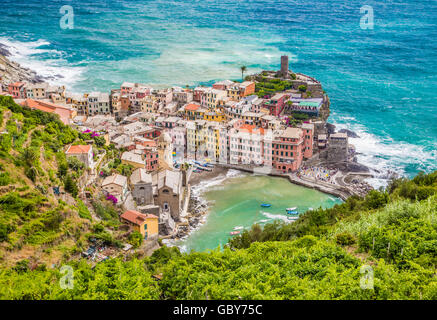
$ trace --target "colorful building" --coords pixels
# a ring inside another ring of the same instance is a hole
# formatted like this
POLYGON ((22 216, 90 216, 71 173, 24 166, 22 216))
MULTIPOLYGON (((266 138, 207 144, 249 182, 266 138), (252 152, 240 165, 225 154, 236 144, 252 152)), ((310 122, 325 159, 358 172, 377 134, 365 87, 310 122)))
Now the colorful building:
POLYGON ((269 109, 270 114, 276 116, 276 117, 280 115, 283 109, 284 109, 285 103, 288 97, 288 95, 284 93, 279 93, 275 95, 270 99, 265 102, 264 103, 264 107, 268 109, 269 109))
POLYGON ((159 218, 152 214, 143 214, 137 211, 132 210, 128 210, 123 213, 120 217, 121 221, 132 227, 132 229, 139 232, 146 240, 157 237, 159 232, 158 225, 159 218))
POLYGON ((61 121, 66 125, 70 124, 72 118, 73 118, 77 115, 77 111, 68 106, 58 105, 49 102, 39 101, 41 100, 26 99, 22 104, 22 105, 31 109, 32 110, 38 110, 49 113, 54 113, 59 115, 61 121))
POLYGON ((146 148, 145 151, 144 155, 145 163, 145 168, 147 172, 157 171, 159 166, 158 163, 159 156, 157 148, 146 148))
POLYGON ((288 173, 293 172, 299 169, 303 160, 304 138, 304 131, 299 128, 294 128, 288 127, 288 128, 276 135, 273 141, 272 153, 272 157, 273 163, 274 168, 283 173, 288 173))
POLYGON ((126 151, 128 152, 124 152, 121 157, 121 162, 124 164, 131 165, 135 168, 141 168, 145 169, 145 162, 142 158, 141 155, 130 152, 126 151))
POLYGON ((301 127, 304 132, 304 153, 303 155, 305 159, 310 159, 313 155, 314 134, 314 124, 308 123, 304 123, 301 127))
POLYGON ((27 98, 26 94, 25 93, 25 85, 27 85, 23 82, 14 82, 16 83, 9 84, 8 87, 8 91, 10 95, 12 95, 13 98, 27 98))
POLYGON ((114 196, 119 200, 123 201, 125 198, 128 191, 127 177, 124 176, 119 174, 114 174, 114 175, 106 177, 102 183, 102 189, 108 193, 114 196))
POLYGON ((76 158, 82 162, 84 163, 86 168, 93 168, 94 166, 93 156, 94 156, 93 150, 91 145, 70 145, 66 151, 66 153, 65 151, 67 157, 71 156, 76 158))

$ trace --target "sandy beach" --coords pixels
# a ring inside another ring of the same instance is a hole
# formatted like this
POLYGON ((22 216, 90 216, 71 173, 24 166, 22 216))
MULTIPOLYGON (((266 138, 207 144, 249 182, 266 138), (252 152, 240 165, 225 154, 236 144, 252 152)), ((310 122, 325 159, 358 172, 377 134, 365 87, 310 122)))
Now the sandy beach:
POLYGON ((190 186, 194 186, 200 183, 200 182, 209 180, 214 178, 220 175, 226 175, 229 169, 219 166, 215 166, 211 172, 205 171, 204 171, 197 173, 193 172, 191 175, 190 180, 190 186))

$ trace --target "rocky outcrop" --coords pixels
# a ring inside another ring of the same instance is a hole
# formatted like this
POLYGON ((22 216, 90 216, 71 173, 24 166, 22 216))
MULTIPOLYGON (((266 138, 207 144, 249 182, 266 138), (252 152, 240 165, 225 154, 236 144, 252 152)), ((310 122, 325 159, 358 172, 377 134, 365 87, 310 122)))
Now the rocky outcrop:
POLYGON ((5 86, 11 83, 19 81, 23 81, 31 83, 44 82, 45 78, 36 74, 37 73, 27 68, 23 67, 19 64, 9 60, 6 56, 10 54, 7 49, 4 45, 0 45, 0 82, 5 86))
POLYGON ((339 133, 346 133, 349 138, 360 138, 360 136, 354 132, 350 130, 346 129, 341 129, 340 128, 339 133))

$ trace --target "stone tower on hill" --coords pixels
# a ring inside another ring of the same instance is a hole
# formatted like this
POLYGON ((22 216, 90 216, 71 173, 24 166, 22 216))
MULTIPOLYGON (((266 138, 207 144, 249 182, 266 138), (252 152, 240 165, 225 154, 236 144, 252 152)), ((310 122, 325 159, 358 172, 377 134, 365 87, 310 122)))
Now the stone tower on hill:
POLYGON ((288 63, 288 56, 281 56, 281 76, 286 77, 288 76, 288 72, 289 68, 288 63))

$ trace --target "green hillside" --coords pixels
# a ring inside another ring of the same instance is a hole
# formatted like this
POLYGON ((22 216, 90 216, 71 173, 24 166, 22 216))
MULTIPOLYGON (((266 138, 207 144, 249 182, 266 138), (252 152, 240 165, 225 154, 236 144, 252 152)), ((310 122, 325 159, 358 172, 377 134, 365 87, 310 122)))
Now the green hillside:
POLYGON ((76 197, 78 192, 77 181, 85 171, 82 164, 74 158, 66 159, 64 151, 65 146, 72 143, 79 143, 88 138, 62 123, 56 115, 27 109, 15 104, 11 98, 0 96, 0 247, 0 265, 3 269, 25 264, 31 269, 43 266, 56 265, 79 254, 86 242, 86 236, 92 226, 90 213, 87 207, 76 197), (56 196, 52 187, 59 187, 61 194, 56 196))

